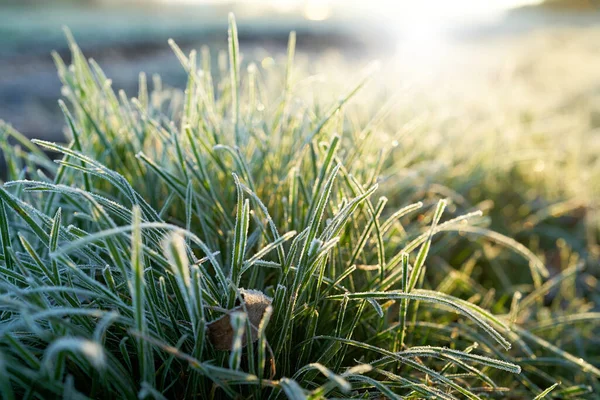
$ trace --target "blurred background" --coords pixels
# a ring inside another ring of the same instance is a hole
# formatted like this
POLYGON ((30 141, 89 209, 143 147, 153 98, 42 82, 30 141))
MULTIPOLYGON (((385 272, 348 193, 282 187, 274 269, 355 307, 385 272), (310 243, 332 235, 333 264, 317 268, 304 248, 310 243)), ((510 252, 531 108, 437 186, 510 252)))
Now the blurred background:
POLYGON ((599 89, 600 68, 585 68, 600 57, 600 13, 594 0, 368 0, 238 0, 0 0, 0 117, 28 136, 55 140, 60 139, 63 122, 56 103, 60 93, 60 86, 50 54, 52 49, 68 60, 68 52, 62 26, 69 27, 86 55, 97 60, 113 82, 113 86, 135 94, 138 72, 159 73, 167 85, 182 87, 185 76, 166 40, 172 37, 185 51, 206 44, 217 50, 226 48, 227 13, 233 10, 238 20, 241 47, 246 56, 260 61, 267 55, 284 53, 289 30, 298 32, 298 52, 311 55, 333 55, 344 60, 346 65, 376 58, 388 61, 389 71, 388 79, 437 91, 442 88, 450 96, 460 95, 466 99, 476 99, 486 90, 486 102, 494 101, 493 90, 502 98, 504 108, 512 107, 535 93, 536 110, 549 100, 561 102, 584 97, 588 102, 599 89), (526 85, 519 85, 518 94, 502 83, 503 77, 509 75, 512 83, 515 74, 525 74, 526 85))

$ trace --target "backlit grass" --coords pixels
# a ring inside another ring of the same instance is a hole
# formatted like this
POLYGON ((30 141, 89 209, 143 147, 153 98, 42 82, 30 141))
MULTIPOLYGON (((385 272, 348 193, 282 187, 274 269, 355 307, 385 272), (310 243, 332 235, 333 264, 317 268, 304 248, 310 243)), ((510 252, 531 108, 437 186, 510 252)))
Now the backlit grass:
POLYGON ((157 76, 150 85, 142 73, 137 97, 114 92, 99 66, 87 60, 71 39, 72 64, 55 57, 66 103, 62 103, 70 143, 29 142, 6 124, 1 129, 9 179, 0 189, 0 390, 4 398, 312 398, 592 398, 600 387, 595 245, 596 225, 586 216, 577 219, 585 233, 555 218, 582 207, 592 210, 590 201, 570 208, 567 195, 550 196, 551 177, 537 188, 528 166, 493 163, 494 144, 481 137, 471 137, 469 143, 485 143, 481 147, 461 148, 449 137, 417 136, 399 128, 393 104, 375 100, 359 111, 372 69, 367 68, 340 98, 315 89, 306 97, 301 70, 294 69, 294 34, 290 35, 287 61, 277 71, 242 62, 233 17, 229 27, 229 61, 213 73, 209 51, 186 54, 170 43, 189 78, 184 93, 164 87, 157 76), (485 200, 502 207, 528 206, 508 220, 485 200), (558 239, 557 259, 551 261, 545 250, 558 239), (529 189, 539 194, 541 205, 533 203, 529 189), (555 229, 534 231, 545 224, 555 229))

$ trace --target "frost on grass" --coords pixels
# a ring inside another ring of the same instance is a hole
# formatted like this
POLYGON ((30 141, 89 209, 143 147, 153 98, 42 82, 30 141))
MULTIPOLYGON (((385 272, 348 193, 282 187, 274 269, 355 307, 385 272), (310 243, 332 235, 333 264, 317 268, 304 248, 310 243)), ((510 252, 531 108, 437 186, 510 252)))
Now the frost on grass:
MULTIPOLYGON (((582 294, 574 279, 585 272, 589 252, 576 253, 562 244, 560 269, 551 271, 535 238, 521 233, 514 239, 494 231, 491 219, 469 203, 473 185, 494 195, 493 202, 508 201, 509 186, 485 187, 483 175, 462 163, 422 164, 426 159, 445 160, 448 143, 418 140, 401 131, 387 147, 383 131, 398 131, 386 123, 395 106, 374 101, 364 89, 368 81, 362 74, 343 96, 330 95, 320 83, 307 94, 302 70, 295 68, 294 34, 282 68, 243 67, 234 19, 230 18, 228 54, 219 54, 215 73, 209 49, 187 54, 170 42, 189 79, 184 91, 168 90, 155 75, 151 87, 142 73, 137 97, 114 92, 97 63, 86 59, 71 38, 72 65, 54 55, 66 98, 62 105, 70 143, 30 142, 4 123, 0 127, 8 179, 0 188, 0 392, 3 398, 268 398, 503 398, 508 392, 516 398, 593 396, 598 391, 598 348, 592 344, 600 321, 592 295, 582 294), (427 181, 443 180, 432 192, 397 178, 424 174, 427 181), (53 151, 60 159, 50 159, 43 150, 53 151)), ((497 165, 480 164, 485 173, 502 174, 497 165)), ((498 182, 511 182, 504 174, 498 182)))

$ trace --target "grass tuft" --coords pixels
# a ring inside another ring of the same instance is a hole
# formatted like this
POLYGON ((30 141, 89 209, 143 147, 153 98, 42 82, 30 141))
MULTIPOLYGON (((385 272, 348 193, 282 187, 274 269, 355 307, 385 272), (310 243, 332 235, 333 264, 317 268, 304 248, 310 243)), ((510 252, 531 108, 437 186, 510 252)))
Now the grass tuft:
MULTIPOLYGON (((2 122, 0 134, 19 143, 13 146, 3 144, 9 178, 0 188, 0 392, 3 398, 243 398, 268 399, 373 398, 580 398, 598 395, 600 377, 597 338, 600 317, 594 295, 580 290, 577 279, 594 260, 592 253, 565 253, 558 272, 552 271, 532 236, 513 238, 494 230, 481 211, 461 203, 458 191, 434 197, 417 187, 400 187, 391 178, 408 166, 390 149, 382 149, 371 134, 385 127, 386 109, 365 120, 352 106, 368 80, 364 75, 338 100, 319 93, 315 104, 301 91, 301 69, 294 67, 296 35, 290 34, 287 58, 276 71, 251 63, 244 69, 234 17, 229 18, 229 69, 213 73, 209 50, 203 49, 198 67, 195 51, 187 56, 173 41, 169 42, 189 79, 184 92, 164 88, 157 77, 153 89, 141 73, 138 98, 114 92, 97 63, 88 61, 70 36, 71 66, 55 56, 66 99, 60 103, 66 119, 69 144, 30 141, 2 122)), ((461 175, 464 165, 455 165, 446 176, 461 175)), ((418 146, 399 133, 400 146, 418 146)), ((463 179, 477 179, 473 171, 463 179)))

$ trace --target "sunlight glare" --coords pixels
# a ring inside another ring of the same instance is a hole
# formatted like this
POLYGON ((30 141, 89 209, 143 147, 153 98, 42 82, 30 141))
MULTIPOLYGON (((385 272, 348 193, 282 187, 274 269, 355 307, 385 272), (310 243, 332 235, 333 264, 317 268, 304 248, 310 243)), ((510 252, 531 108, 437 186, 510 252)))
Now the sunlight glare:
POLYGON ((330 2, 326 0, 309 0, 305 2, 304 11, 304 16, 307 20, 314 21, 322 21, 327 19, 331 16, 332 8, 330 2))
POLYGON ((503 12, 511 8, 540 2, 540 0, 424 0, 417 1, 410 0, 374 0, 372 4, 376 4, 380 10, 379 12, 391 25, 397 37, 397 50, 399 55, 412 59, 419 64, 428 64, 432 66, 438 62, 450 45, 448 37, 451 30, 474 23, 492 21, 502 16, 503 12))

